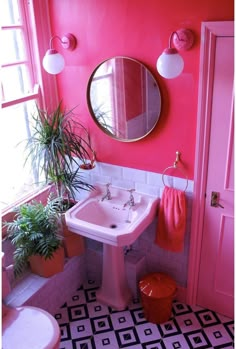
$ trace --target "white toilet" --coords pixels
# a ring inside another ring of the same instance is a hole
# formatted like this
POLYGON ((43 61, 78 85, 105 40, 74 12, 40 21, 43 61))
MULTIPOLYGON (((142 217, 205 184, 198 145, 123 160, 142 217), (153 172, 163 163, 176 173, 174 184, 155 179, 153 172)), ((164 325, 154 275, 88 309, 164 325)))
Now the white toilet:
POLYGON ((10 291, 10 288, 4 261, 4 253, 2 253, 2 296, 3 300, 2 309, 2 349, 59 349, 60 341, 60 329, 58 323, 52 315, 41 309, 29 306, 24 306, 13 308, 4 305, 4 299, 10 291))

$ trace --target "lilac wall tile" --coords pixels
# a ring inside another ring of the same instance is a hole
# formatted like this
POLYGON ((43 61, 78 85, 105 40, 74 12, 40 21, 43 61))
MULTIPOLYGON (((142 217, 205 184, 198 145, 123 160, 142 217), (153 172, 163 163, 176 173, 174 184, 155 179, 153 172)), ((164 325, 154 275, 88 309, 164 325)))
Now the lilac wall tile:
POLYGON ((122 177, 122 167, 114 165, 112 165, 104 163, 100 163, 100 169, 101 175, 107 175, 113 177, 118 178, 122 177))
POLYGON ((152 185, 150 186, 155 186, 162 187, 163 185, 162 178, 162 174, 151 172, 147 172, 147 184, 152 185))
POLYGON ((159 197, 160 197, 160 188, 157 186, 151 185, 144 183, 136 183, 135 187, 137 191, 138 192, 143 193, 154 196, 159 197))
POLYGON ((142 183, 146 183, 147 176, 147 172, 145 171, 139 170, 123 167, 123 178, 125 179, 129 179, 135 182, 142 183))
POLYGON ((129 180, 131 179, 126 179, 122 177, 123 178, 113 178, 112 181, 112 185, 119 188, 128 189, 126 190, 135 188, 135 181, 129 180))

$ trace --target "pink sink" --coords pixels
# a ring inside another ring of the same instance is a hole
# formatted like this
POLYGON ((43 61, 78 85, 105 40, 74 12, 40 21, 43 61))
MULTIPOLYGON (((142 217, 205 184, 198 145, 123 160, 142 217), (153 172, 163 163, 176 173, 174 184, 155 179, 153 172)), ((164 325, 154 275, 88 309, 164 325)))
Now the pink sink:
POLYGON ((90 193, 88 197, 78 203, 72 208, 66 212, 65 217, 67 225, 71 231, 98 241, 116 246, 123 246, 132 244, 153 220, 156 214, 157 208, 158 198, 144 194, 135 192, 133 193, 135 205, 134 206, 124 205, 129 199, 129 194, 127 190, 114 187, 111 187, 111 200, 103 199, 105 191, 104 186, 96 186, 96 189, 90 193))
POLYGON ((126 277, 123 246, 132 244, 153 220, 156 214, 157 208, 158 198, 135 192, 133 194, 135 206, 131 206, 127 203, 130 197, 128 190, 111 187, 111 200, 107 200, 105 197, 106 190, 104 186, 97 185, 95 190, 91 192, 87 198, 79 202, 72 208, 66 212, 65 219, 68 226, 71 231, 92 239, 103 242, 103 261, 102 284, 100 288, 97 292, 97 301, 104 303, 117 310, 124 310, 129 303, 131 298, 131 292, 129 289, 126 277))

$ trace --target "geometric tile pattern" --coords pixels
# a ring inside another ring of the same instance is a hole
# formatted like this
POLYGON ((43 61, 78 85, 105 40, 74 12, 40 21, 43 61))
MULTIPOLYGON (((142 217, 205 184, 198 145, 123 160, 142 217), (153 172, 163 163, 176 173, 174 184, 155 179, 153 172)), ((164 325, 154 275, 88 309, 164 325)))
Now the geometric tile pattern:
POLYGON ((138 299, 133 300, 127 309, 121 311, 117 311, 107 306, 96 301, 96 292, 98 288, 94 282, 90 280, 86 285, 84 285, 76 291, 71 299, 67 300, 54 315, 59 324, 61 331, 61 336, 60 349, 117 349, 121 348, 134 349, 202 349, 213 348, 217 349, 226 348, 234 348, 234 321, 212 311, 198 307, 191 308, 190 306, 176 301, 173 302, 171 318, 166 322, 162 324, 154 324, 147 321, 144 315, 142 305, 138 299))

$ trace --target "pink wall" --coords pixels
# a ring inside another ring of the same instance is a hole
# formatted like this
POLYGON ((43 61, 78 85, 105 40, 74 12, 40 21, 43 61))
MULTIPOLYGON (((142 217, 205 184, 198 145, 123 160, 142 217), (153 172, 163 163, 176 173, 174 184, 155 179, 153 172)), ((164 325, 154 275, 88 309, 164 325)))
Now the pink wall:
POLYGON ((103 162, 157 172, 162 172, 164 168, 171 165, 175 159, 175 153, 178 149, 182 154, 182 159, 190 179, 193 179, 195 149, 199 64, 200 31, 202 21, 212 21, 233 20, 234 6, 234 0, 194 0, 190 1, 182 0, 171 0, 167 1, 157 0, 59 0, 49 0, 52 29, 53 34, 61 35, 68 32, 74 33, 78 40, 78 45, 75 51, 70 52, 63 51, 66 62, 66 66, 63 72, 57 76, 60 97, 68 108, 78 105, 77 113, 91 132, 93 144, 97 153, 97 159, 103 162), (131 57, 141 61, 150 69, 157 79, 160 87, 163 101, 161 116, 159 123, 149 136, 137 142, 124 143, 111 139, 97 127, 90 116, 86 103, 86 89, 89 76, 97 65, 102 61, 117 55, 122 55, 131 57), (167 46, 170 33, 184 26, 194 31, 196 38, 195 46, 189 51, 183 53, 185 64, 184 71, 180 77, 172 80, 165 80, 158 75, 155 68, 157 58, 167 46))

